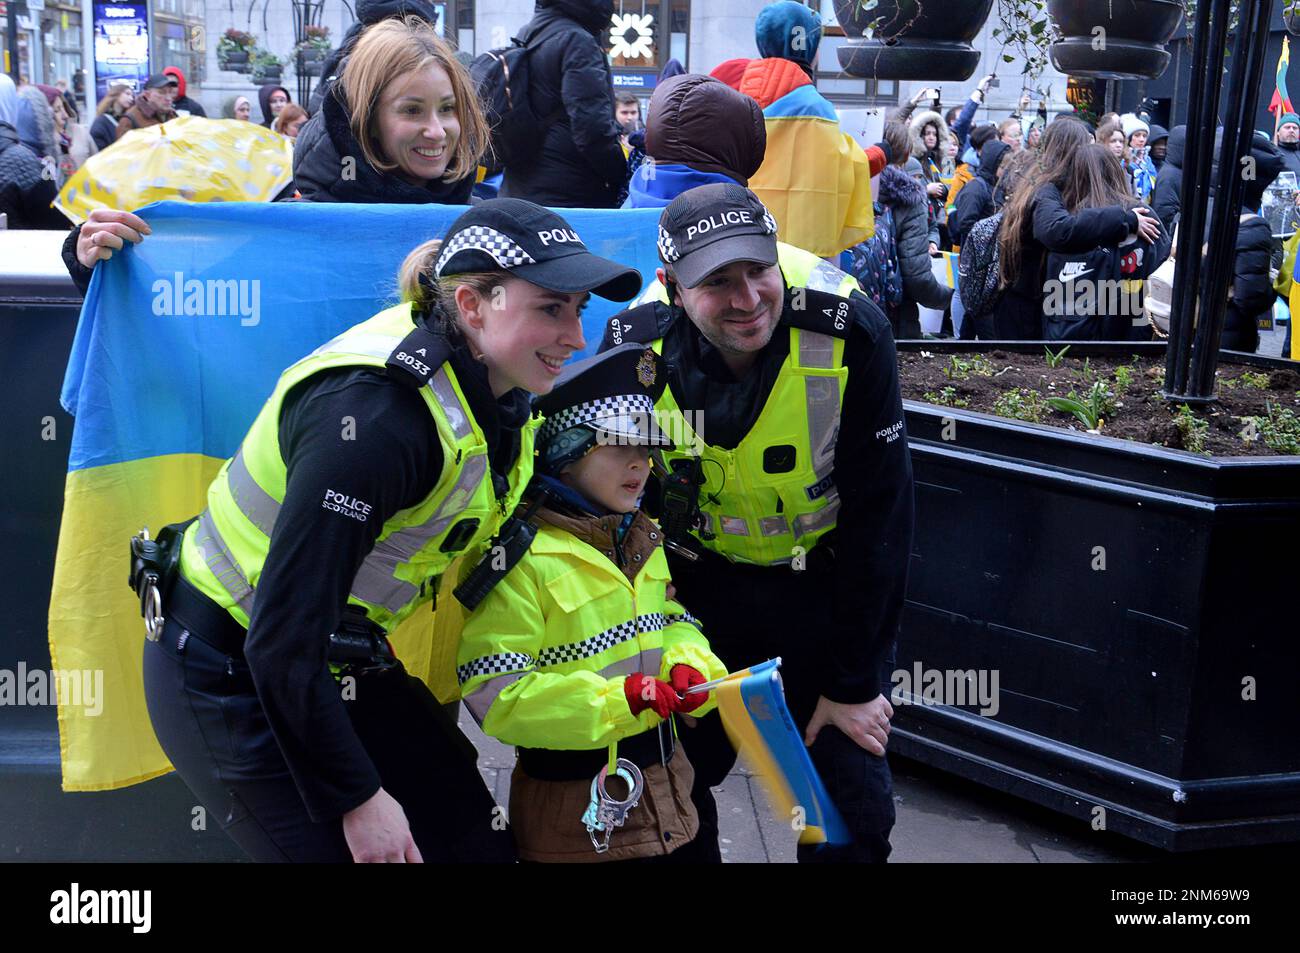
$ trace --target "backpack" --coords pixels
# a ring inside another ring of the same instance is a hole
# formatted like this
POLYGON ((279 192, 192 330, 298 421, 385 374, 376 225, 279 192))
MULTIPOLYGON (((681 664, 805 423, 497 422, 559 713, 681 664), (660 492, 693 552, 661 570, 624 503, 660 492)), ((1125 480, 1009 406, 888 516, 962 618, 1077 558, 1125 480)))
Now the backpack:
POLYGON ((533 108, 530 96, 529 53, 537 47, 514 37, 510 46, 487 51, 474 59, 470 65, 470 73, 490 128, 490 144, 493 168, 522 164, 535 155, 546 130, 564 111, 563 104, 547 117, 539 117, 533 108))
POLYGON ((958 261, 958 283, 960 298, 964 306, 967 320, 991 313, 1003 295, 999 288, 1000 276, 1000 259, 998 235, 1003 213, 998 212, 978 221, 970 229, 961 246, 958 261))
POLYGON ((903 288, 896 244, 896 232, 891 209, 877 202, 873 204, 874 216, 874 235, 850 249, 851 261, 849 271, 857 279, 863 293, 885 312, 898 307, 903 301, 903 288))

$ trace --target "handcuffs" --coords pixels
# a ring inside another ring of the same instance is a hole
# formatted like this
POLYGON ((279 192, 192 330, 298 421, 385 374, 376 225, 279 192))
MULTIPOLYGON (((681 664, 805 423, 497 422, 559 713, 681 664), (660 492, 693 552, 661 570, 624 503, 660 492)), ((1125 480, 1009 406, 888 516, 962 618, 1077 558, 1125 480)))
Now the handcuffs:
POLYGON ((171 545, 176 542, 174 527, 164 528, 164 533, 171 529, 168 538, 151 539, 146 526, 130 540, 131 556, 131 567, 129 584, 139 598, 147 636, 150 641, 159 641, 165 621, 163 613, 163 590, 167 584, 166 573, 174 570, 179 554, 178 549, 173 553, 171 545))
POLYGON ((582 818, 596 853, 600 854, 609 851, 611 837, 614 829, 623 825, 630 810, 637 806, 644 789, 644 779, 641 771, 634 762, 618 757, 614 774, 628 785, 627 799, 619 800, 609 795, 605 785, 609 772, 609 765, 604 765, 592 781, 590 802, 582 818), (597 837, 598 832, 604 836, 597 837))

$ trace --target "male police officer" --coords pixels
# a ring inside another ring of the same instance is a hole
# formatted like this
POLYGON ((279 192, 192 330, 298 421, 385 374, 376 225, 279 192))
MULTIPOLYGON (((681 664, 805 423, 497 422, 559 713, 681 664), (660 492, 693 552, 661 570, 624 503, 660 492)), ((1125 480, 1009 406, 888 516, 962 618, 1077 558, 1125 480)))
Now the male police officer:
MULTIPOLYGON (((702 186, 679 195, 664 211, 659 225, 660 280, 608 325, 602 348, 631 340, 653 343, 673 368, 658 411, 684 411, 674 450, 656 458, 666 484, 665 530, 671 522, 674 489, 698 483, 699 517, 685 544, 696 558, 670 557, 678 597, 701 621, 715 651, 732 670, 780 655, 787 701, 829 791, 855 837, 849 846, 799 847, 799 860, 885 861, 894 817, 891 776, 884 756, 892 713, 887 686, 905 587, 913 523, 913 488, 892 337, 888 321, 847 276, 810 253, 776 241, 776 222, 754 193, 736 184, 702 186)), ((735 758, 715 718, 684 732, 683 742, 697 770, 693 799, 701 810, 702 836, 716 835, 716 808, 709 787, 721 783, 735 758)))

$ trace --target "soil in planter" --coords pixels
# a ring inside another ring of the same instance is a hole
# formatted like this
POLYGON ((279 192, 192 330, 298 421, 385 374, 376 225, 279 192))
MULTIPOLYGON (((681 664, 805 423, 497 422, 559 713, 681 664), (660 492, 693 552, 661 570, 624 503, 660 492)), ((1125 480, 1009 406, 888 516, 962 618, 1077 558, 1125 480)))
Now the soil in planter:
POLYGON ((1110 394, 1113 407, 1099 429, 1102 435, 1217 456, 1278 455, 1289 451, 1269 446, 1264 436, 1280 429, 1291 434, 1291 453, 1300 450, 1300 372, 1235 365, 1219 366, 1216 404, 1183 412, 1158 395, 1164 378, 1164 360, 1138 357, 1125 361, 1116 357, 1071 358, 1067 353, 1055 368, 1050 366, 1045 353, 1023 354, 995 350, 985 353, 899 352, 902 398, 1086 431, 1087 427, 1073 414, 1047 406, 1046 398, 1075 396, 1083 401, 1099 380, 1110 394), (1268 418, 1273 407, 1272 424, 1245 418, 1268 418), (1296 418, 1288 418, 1282 411, 1289 410, 1296 418))

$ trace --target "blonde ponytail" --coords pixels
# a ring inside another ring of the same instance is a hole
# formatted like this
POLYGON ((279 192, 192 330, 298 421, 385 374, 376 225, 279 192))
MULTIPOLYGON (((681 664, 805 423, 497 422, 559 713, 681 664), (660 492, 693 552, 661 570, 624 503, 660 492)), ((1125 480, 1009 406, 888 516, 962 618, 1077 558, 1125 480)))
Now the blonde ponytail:
POLYGON ((434 269, 443 243, 441 239, 433 239, 420 244, 408 254, 399 268, 397 282, 401 302, 409 302, 433 318, 449 336, 464 336, 454 299, 455 289, 465 285, 484 297, 492 295, 493 289, 502 285, 511 277, 507 271, 498 271, 460 274, 439 278, 434 276, 434 269))

